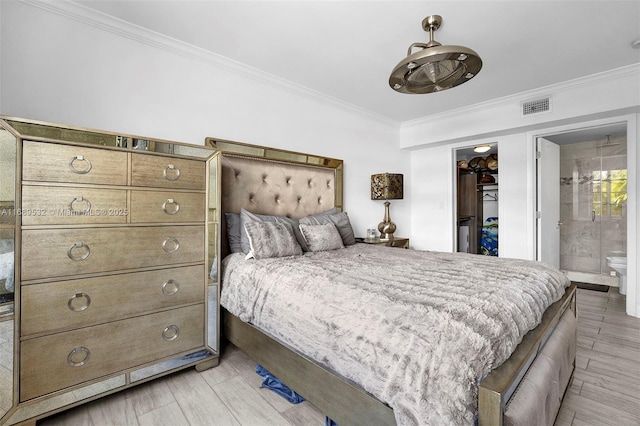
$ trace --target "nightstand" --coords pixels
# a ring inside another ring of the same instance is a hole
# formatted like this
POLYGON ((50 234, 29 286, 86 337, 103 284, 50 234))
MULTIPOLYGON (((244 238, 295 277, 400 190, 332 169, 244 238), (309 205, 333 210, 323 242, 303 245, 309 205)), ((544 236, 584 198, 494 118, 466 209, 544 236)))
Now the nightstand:
POLYGON ((392 240, 382 240, 378 238, 372 239, 360 238, 356 238, 356 242, 362 243, 387 246, 392 247, 408 249, 409 247, 409 238, 397 238, 397 237, 392 240))

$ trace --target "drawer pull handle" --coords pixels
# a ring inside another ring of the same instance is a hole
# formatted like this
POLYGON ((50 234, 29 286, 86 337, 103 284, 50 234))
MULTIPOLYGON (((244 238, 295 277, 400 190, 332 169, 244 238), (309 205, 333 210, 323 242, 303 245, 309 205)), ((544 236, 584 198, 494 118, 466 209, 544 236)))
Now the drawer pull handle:
POLYGON ((67 254, 70 259, 76 261, 80 261, 84 260, 88 258, 90 254, 90 249, 88 245, 83 242, 78 242, 76 243, 75 243, 68 249, 67 254), (75 248, 76 249, 83 249, 84 247, 84 250, 82 254, 78 256, 73 253, 75 248))
POLYGON ((178 202, 177 202, 173 199, 168 199, 163 203, 162 207, 164 212, 169 215, 174 215, 178 213, 180 209, 180 206, 178 202))
POLYGON ((176 294, 179 290, 179 283, 172 279, 168 279, 170 280, 165 281, 162 286, 162 290, 163 294, 170 296, 176 294))
POLYGON ((86 293, 77 293, 71 297, 68 301, 68 308, 72 311, 76 312, 80 312, 86 310, 90 306, 91 302, 91 298, 86 293), (84 301, 80 300, 84 298, 84 301))
POLYGON ((169 254, 177 252, 180 246, 180 245, 179 241, 175 238, 174 237, 170 237, 165 239, 162 245, 162 250, 169 254))
POLYGON ((69 204, 69 209, 71 213, 81 215, 88 214, 91 210, 91 205, 90 201, 82 196, 78 197, 74 197, 69 204), (84 209, 77 209, 79 210, 74 209, 74 203, 77 203, 75 202, 82 203, 86 206, 84 209))
POLYGON ((170 325, 166 327, 165 328, 162 333, 162 336, 165 341, 170 341, 174 340, 178 337, 179 333, 179 328, 175 325, 170 325))
POLYGON ((80 346, 82 347, 77 347, 72 350, 67 357, 67 361, 70 366, 75 367, 79 367, 85 365, 88 361, 90 357, 90 351, 88 348, 80 346))
POLYGON ((85 174, 89 172, 92 168, 92 165, 90 161, 82 155, 75 155, 71 160, 69 164, 69 167, 72 172, 79 174, 85 174), (77 161, 78 163, 82 162, 86 164, 85 165, 84 168, 80 169, 75 167, 74 163, 77 161))
POLYGON ((173 165, 174 164, 170 164, 163 170, 163 175, 166 180, 173 181, 177 181, 180 177, 180 170, 173 165))

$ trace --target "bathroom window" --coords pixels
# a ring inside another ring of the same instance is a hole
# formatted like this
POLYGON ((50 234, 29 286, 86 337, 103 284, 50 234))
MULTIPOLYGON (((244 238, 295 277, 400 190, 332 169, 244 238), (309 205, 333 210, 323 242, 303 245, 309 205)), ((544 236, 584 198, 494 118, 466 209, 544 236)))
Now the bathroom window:
POLYGON ((603 216, 622 217, 623 207, 626 206, 627 196, 627 169, 613 170, 593 171, 593 210, 596 215, 603 216))

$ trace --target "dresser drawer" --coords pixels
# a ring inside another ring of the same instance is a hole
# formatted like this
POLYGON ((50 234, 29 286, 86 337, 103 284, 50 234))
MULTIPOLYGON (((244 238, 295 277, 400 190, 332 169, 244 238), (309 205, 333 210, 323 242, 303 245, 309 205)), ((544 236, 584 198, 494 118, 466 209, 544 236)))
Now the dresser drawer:
POLYGON ((204 225, 177 226, 128 227, 72 229, 31 229, 22 231, 22 280, 61 277, 75 275, 187 263, 205 262, 204 255, 204 225))
POLYGON ((21 291, 21 335, 27 336, 98 324, 133 316, 141 313, 204 301, 205 279, 205 266, 190 266, 151 271, 72 280, 41 284, 23 285, 21 291))
POLYGON ((204 193, 194 193, 159 191, 137 191, 133 190, 131 194, 131 219, 132 223, 187 222, 204 222, 205 218, 205 200, 206 198, 204 193))
POLYGON ((23 341, 21 345, 20 381, 20 400, 23 401, 90 380, 203 346, 204 342, 204 304, 199 304, 186 307, 56 334, 23 341))
POLYGON ((127 185, 127 153, 94 148, 27 141, 23 142, 23 180, 36 181, 123 185, 127 185))
POLYGON ((128 211, 126 190, 100 189, 99 188, 39 186, 24 185, 22 189, 22 225, 75 224, 126 224, 128 211))
POLYGON ((204 190, 206 187, 206 171, 205 167, 206 163, 203 161, 139 154, 132 154, 132 186, 138 186, 204 190))

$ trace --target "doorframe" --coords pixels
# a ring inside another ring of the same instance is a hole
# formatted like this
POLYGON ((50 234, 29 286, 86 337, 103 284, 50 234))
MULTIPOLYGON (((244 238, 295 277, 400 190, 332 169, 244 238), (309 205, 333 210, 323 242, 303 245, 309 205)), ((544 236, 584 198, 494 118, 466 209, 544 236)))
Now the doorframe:
POLYGON ((637 187, 638 179, 637 169, 638 165, 638 144, 640 140, 640 128, 638 124, 640 114, 624 115, 554 127, 549 127, 527 132, 528 170, 529 175, 527 209, 527 231, 530 236, 530 243, 528 249, 532 259, 537 259, 538 239, 536 225, 537 172, 536 163, 536 141, 538 137, 546 137, 563 133, 576 131, 587 128, 626 122, 627 128, 627 197, 627 279, 626 314, 640 318, 640 301, 638 297, 639 291, 637 283, 638 279, 638 266, 639 242, 638 228, 639 228, 637 187))
MULTIPOLYGON (((452 179, 451 187, 452 201, 452 252, 458 252, 458 196, 457 171, 458 151, 462 150, 471 149, 479 145, 495 145, 498 156, 498 161, 499 163, 500 142, 501 138, 483 138, 480 139, 458 143, 451 146, 451 159, 450 164, 453 164, 451 173, 452 179)), ((498 200, 500 200, 501 195, 498 188, 498 200)), ((477 153, 481 158, 484 154, 477 153)), ((498 242, 498 254, 500 249, 498 242)))

